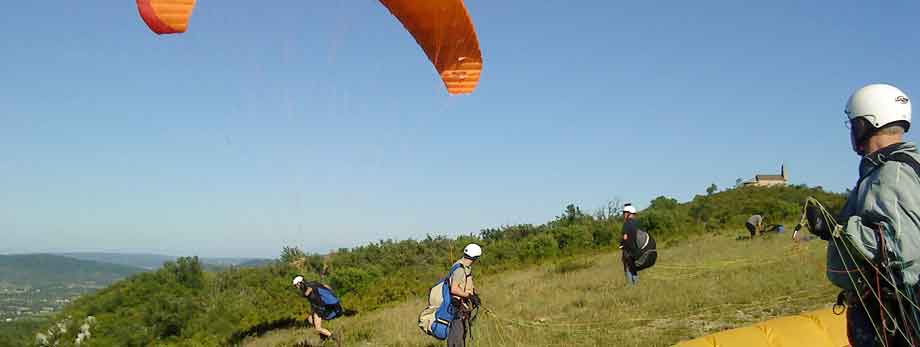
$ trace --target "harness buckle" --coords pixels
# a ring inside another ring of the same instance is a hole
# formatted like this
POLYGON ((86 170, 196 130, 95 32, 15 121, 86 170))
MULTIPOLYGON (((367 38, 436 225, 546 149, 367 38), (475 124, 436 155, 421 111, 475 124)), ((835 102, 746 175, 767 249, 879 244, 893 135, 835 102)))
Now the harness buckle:
POLYGON ((832 312, 836 315, 840 315, 844 313, 846 309, 847 305, 847 300, 848 296, 847 291, 841 291, 838 295, 835 303, 832 308, 832 312))

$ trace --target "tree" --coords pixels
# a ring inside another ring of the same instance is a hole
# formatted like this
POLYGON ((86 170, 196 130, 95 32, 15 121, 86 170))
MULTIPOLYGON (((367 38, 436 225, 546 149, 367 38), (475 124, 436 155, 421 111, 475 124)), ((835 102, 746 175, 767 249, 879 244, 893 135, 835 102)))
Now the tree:
POLYGON ((711 195, 718 191, 718 187, 713 183, 706 189, 707 195, 711 195))
POLYGON ((298 261, 306 257, 305 253, 297 247, 284 246, 282 252, 280 259, 283 263, 290 264, 298 261))
POLYGON ((652 200, 650 204, 649 209, 669 210, 673 210, 677 208, 679 204, 677 200, 673 198, 671 198, 664 196, 660 196, 652 200))
POLYGON ((580 218, 584 215, 578 206, 574 204, 570 204, 566 206, 564 214, 561 216, 557 217, 557 219, 562 221, 565 223, 571 223, 580 218))
POLYGON ((186 287, 199 289, 203 287, 204 281, 202 267, 198 257, 194 256, 195 257, 180 257, 174 262, 168 262, 164 263, 163 270, 172 275, 178 283, 186 287))
POLYGON ((605 206, 598 208, 595 213, 595 218, 600 221, 603 221, 614 218, 620 215, 622 207, 621 199, 617 198, 613 200, 608 200, 605 206))
POLYGON ((583 214, 582 213, 579 207, 573 204, 570 204, 566 206, 565 217, 567 220, 571 221, 583 214))

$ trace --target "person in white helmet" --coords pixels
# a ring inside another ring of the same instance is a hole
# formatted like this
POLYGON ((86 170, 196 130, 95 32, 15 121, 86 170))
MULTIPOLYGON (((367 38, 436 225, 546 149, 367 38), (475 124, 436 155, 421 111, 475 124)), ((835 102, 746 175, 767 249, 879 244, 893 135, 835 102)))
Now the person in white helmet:
POLYGON ((326 290, 333 295, 332 288, 327 285, 312 281, 305 281, 304 277, 298 275, 292 279, 292 284, 304 298, 308 299, 311 305, 311 312, 306 321, 313 325, 314 329, 319 335, 321 340, 325 341, 331 338, 338 346, 342 346, 338 335, 334 335, 330 330, 323 328, 322 324, 325 317, 331 319, 342 315, 342 306, 338 303, 332 304, 328 304, 323 301, 323 290, 326 290))
POLYGON ((458 312, 451 323, 447 341, 448 347, 464 347, 466 342, 467 330, 467 325, 469 318, 469 313, 473 307, 479 305, 478 292, 473 282, 472 265, 482 256, 482 248, 474 243, 470 243, 464 248, 463 255, 454 265, 459 265, 450 275, 452 303, 458 312))
POLYGON ((623 209, 623 216, 624 222, 622 230, 622 237, 620 241, 620 247, 622 251, 621 259, 624 267, 624 271, 628 285, 637 285, 639 280, 638 270, 635 269, 634 262, 639 252, 639 248, 636 242, 639 227, 637 219, 638 213, 637 209, 631 203, 626 203, 623 209))
POLYGON ((920 172, 920 155, 915 144, 905 141, 904 136, 911 124, 911 103, 907 95, 896 87, 886 84, 870 84, 856 91, 848 100, 845 111, 853 151, 862 157, 859 166, 859 179, 849 195, 845 207, 836 220, 812 204, 805 210, 809 229, 818 236, 829 241, 827 252, 827 278, 843 290, 837 302, 847 304, 847 330, 850 343, 853 347, 876 346, 918 346, 920 341, 917 331, 920 326, 917 290, 918 276, 920 272, 920 172))

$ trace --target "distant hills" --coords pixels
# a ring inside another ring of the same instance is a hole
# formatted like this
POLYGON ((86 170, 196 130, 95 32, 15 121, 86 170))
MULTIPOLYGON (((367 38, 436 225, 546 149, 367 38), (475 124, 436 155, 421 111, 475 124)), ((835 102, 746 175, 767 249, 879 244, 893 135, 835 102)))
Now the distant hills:
POLYGON ((147 270, 152 270, 161 267, 165 261, 174 261, 176 257, 154 254, 136 254, 114 253, 88 252, 74 252, 72 253, 57 253, 56 255, 68 257, 82 260, 122 265, 139 268, 147 270))
MULTIPOLYGON (((162 266, 164 262, 170 261, 174 261, 179 257, 156 254, 146 254, 90 252, 73 252, 69 253, 59 253, 59 255, 85 260, 123 265, 141 268, 147 270, 153 270, 162 266)), ((217 268, 233 266, 257 266, 266 264, 271 261, 270 259, 248 258, 231 258, 233 257, 219 258, 200 258, 201 262, 209 268, 217 268)))
MULTIPOLYGON (((70 283, 91 282, 107 285, 136 273, 159 269, 166 261, 175 261, 178 257, 154 254, 140 254, 81 252, 81 253, 0 255, 0 285, 43 287, 70 283)), ((271 259, 246 258, 201 258, 202 263, 207 271, 218 271, 229 266, 254 267, 265 265, 271 262, 271 259)))
POLYGON ((258 267, 270 264, 275 260, 271 259, 251 259, 240 263, 236 266, 243 267, 258 267))
POLYGON ((64 256, 47 254, 24 254, 22 255, 0 255, 0 284, 9 285, 20 287, 29 286, 38 288, 73 283, 93 282, 99 284, 109 284, 136 273, 146 271, 142 268, 73 258, 64 256))

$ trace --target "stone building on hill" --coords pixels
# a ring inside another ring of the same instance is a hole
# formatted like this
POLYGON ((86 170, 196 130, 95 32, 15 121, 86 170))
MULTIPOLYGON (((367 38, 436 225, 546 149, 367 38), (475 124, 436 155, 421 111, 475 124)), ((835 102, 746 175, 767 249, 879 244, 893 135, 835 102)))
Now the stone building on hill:
POLYGON ((761 187, 778 186, 783 186, 788 185, 788 174, 786 169, 784 165, 781 165, 780 175, 770 174, 756 174, 752 180, 747 181, 742 184, 745 186, 757 186, 761 187))

